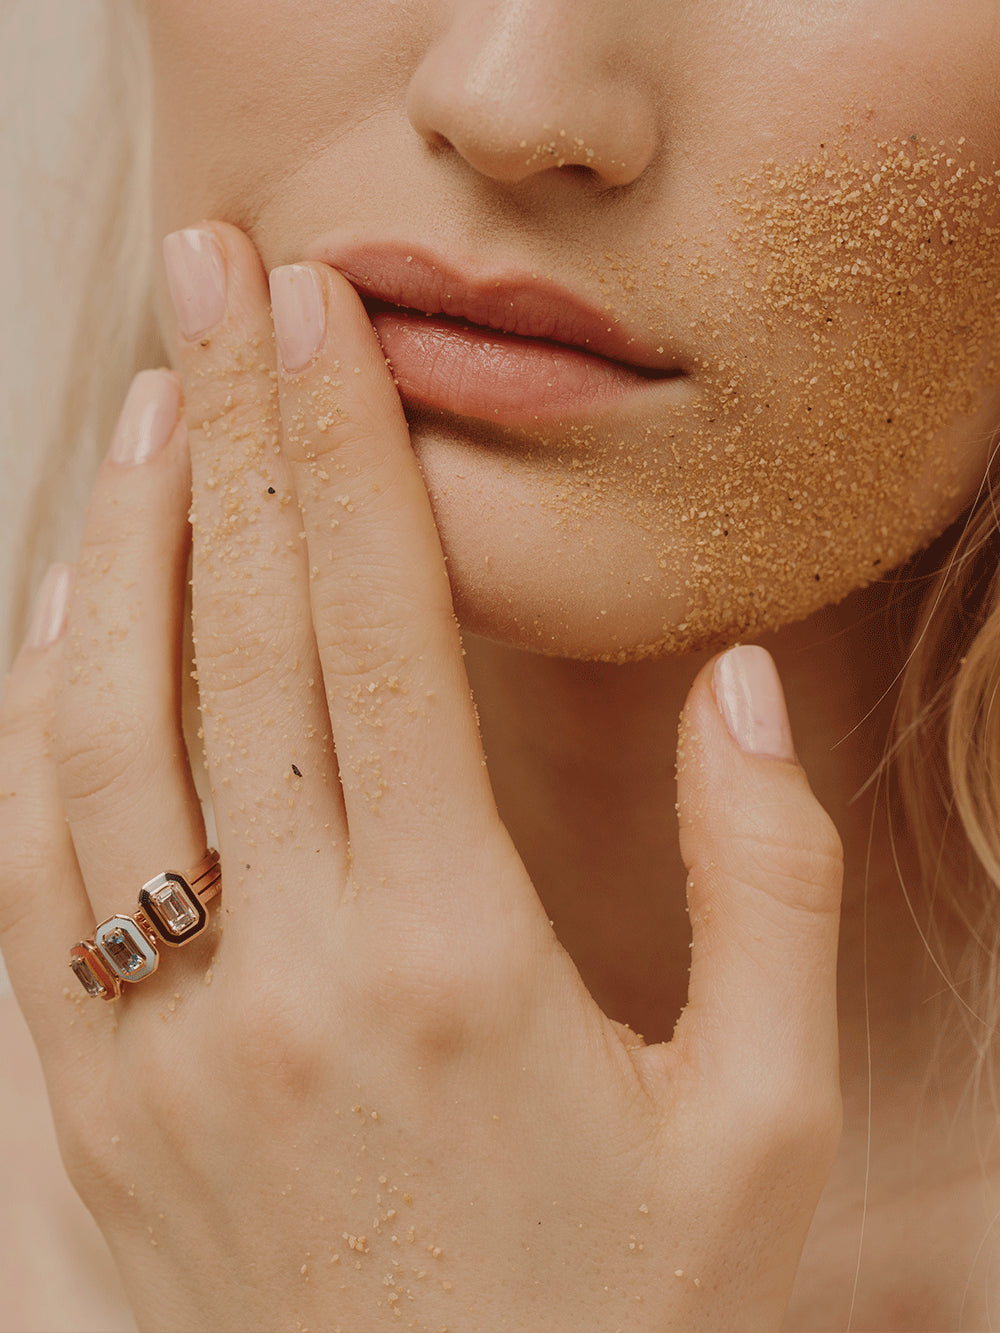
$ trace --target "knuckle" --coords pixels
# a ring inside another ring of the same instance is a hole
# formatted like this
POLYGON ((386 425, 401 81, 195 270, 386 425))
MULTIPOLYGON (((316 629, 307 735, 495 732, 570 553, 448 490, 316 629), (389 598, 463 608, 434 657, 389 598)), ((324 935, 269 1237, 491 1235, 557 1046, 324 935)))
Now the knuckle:
POLYGON ((839 893, 830 892, 833 887, 838 889, 843 877, 844 859, 841 840, 833 821, 817 803, 802 820, 787 812, 758 808, 749 812, 743 827, 728 836, 727 858, 734 879, 748 885, 764 885, 771 897, 792 910, 825 915, 839 910, 839 893))
POLYGON ((265 977, 235 1005, 230 1006, 216 1025, 215 1056, 220 1074, 238 1094, 242 1104, 253 1106, 255 1112, 278 1123, 287 1122, 288 1108, 306 1105, 314 1096, 329 1064, 329 1029, 326 1007, 317 1003, 315 995, 301 996, 296 988, 276 977, 265 977))
POLYGON ((42 726, 42 717, 39 710, 21 705, 8 694, 0 707, 0 781, 5 789, 21 769, 20 759, 35 748, 42 726))
POLYGON ((42 812, 23 802, 10 812, 10 823, 0 826, 0 836, 3 840, 2 874, 0 878, 0 936, 6 937, 24 921, 32 921, 37 913, 37 896, 39 888, 52 880, 52 822, 44 818, 42 812))
POLYGON ((289 444, 303 466, 311 471, 317 459, 329 459, 341 467, 346 456, 350 455, 353 476, 366 480, 374 476, 387 476, 383 461, 385 457, 384 425, 377 416, 365 416, 364 403, 354 402, 348 404, 338 401, 335 405, 320 404, 299 427, 286 432, 289 444))
POLYGON ((61 790, 66 801, 78 808, 94 803, 102 806, 108 797, 136 787, 141 776, 153 766, 150 732, 139 719, 120 716, 110 718, 95 710, 88 710, 85 719, 77 718, 72 725, 59 725, 57 732, 56 756, 61 790))
POLYGON ((234 485, 245 490, 241 480, 248 462, 261 462, 266 449, 276 447, 278 439, 273 395, 274 385, 272 374, 251 348, 238 347, 216 357, 212 374, 213 388, 201 383, 188 401, 187 420, 193 460, 212 458, 217 468, 207 480, 213 490, 234 485))
POLYGON ((352 988, 350 1009, 363 1030, 376 1033, 393 1048, 406 1050, 418 1063, 444 1064, 468 1047, 471 1038, 472 1016, 476 1009, 475 987, 453 969, 448 971, 409 960, 404 964, 392 964, 377 970, 377 975, 352 988))
POLYGON ((36 672, 28 671, 22 663, 15 663, 0 699, 0 781, 4 780, 3 774, 14 775, 21 771, 25 754, 47 749, 54 722, 55 677, 50 665, 36 672))
POLYGON ((336 603, 324 602, 323 615, 317 618, 317 643, 327 677, 348 683, 367 679, 379 673, 399 673, 405 676, 408 663, 420 660, 430 647, 430 637, 421 610, 409 599, 387 586, 367 578, 364 588, 354 588, 351 600, 341 599, 336 603))
POLYGON ((530 978, 518 975, 518 960, 502 961, 509 952, 491 941, 467 938, 456 948, 456 930, 411 923, 408 929, 402 913, 396 922, 381 931, 374 958, 367 948, 358 948, 357 958, 367 957, 366 965, 351 969, 344 979, 348 988, 350 1011, 366 1031, 373 1032, 422 1066, 451 1063, 464 1052, 497 1040, 500 1022, 515 1022, 518 998, 532 994, 530 978))
POLYGON ((272 391, 276 388, 262 367, 249 368, 239 353, 232 353, 231 364, 218 366, 213 373, 225 389, 207 391, 205 385, 198 386, 198 396, 188 404, 187 423, 191 457, 193 492, 190 518, 194 536, 196 559, 230 584, 237 577, 248 583, 257 575, 256 563, 248 565, 242 557, 260 546, 260 483, 268 484, 280 444, 272 391))
POLYGON ((78 568, 82 586, 84 580, 92 587, 98 587, 112 572, 120 561, 123 550, 135 544, 148 520, 139 509, 105 493, 102 488, 95 492, 81 539, 78 568))
POLYGON ((286 688, 288 682, 299 673, 309 648, 292 599, 276 590, 274 594, 265 593, 235 602, 222 596, 213 600, 200 599, 196 614, 195 643, 199 682, 204 696, 242 699, 249 705, 286 688))

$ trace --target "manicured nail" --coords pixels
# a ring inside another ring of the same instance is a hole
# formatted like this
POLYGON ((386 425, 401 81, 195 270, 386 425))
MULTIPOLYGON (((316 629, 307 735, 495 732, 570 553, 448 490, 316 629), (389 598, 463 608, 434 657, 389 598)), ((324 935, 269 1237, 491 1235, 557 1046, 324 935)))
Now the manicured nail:
POLYGON ((305 367, 318 350, 325 333, 325 305, 317 274, 306 265, 287 265, 272 270, 269 277, 274 326, 283 366, 287 373, 296 373, 305 367))
POLYGON ((714 691, 719 708, 735 741, 743 751, 793 761, 796 757, 780 679, 771 655, 760 646, 744 645, 733 648, 717 659, 714 670, 714 691))
POLYGON ((175 378, 163 370, 146 370, 138 373, 132 382, 113 436, 108 455, 111 461, 124 465, 140 464, 148 460, 166 444, 176 425, 180 403, 179 387, 175 378))
POLYGON ((43 649, 56 642, 65 628, 74 572, 72 565, 57 563, 50 566, 35 596, 30 624, 26 638, 26 646, 33 649, 43 649))
POLYGON ((211 233, 201 228, 189 228, 169 234, 163 240, 163 250, 168 286, 181 332, 186 339, 194 340, 209 332, 224 316, 227 298, 227 284, 225 264, 220 248, 211 233))

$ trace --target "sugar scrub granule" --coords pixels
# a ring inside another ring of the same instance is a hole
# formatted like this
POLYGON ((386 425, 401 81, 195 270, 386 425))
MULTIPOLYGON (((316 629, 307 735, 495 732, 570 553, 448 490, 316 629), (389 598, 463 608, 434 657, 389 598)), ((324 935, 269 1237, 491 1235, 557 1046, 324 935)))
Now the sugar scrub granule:
POLYGON ((686 394, 666 403, 658 419, 614 452, 581 454, 595 484, 565 491, 565 522, 572 527, 617 507, 646 538, 655 595, 683 588, 684 615, 666 620, 658 637, 599 654, 610 662, 719 647, 790 624, 880 578, 939 535, 974 491, 988 442, 975 422, 1000 380, 1000 169, 974 162, 969 145, 929 143, 912 134, 862 142, 856 126, 848 125, 799 160, 768 160, 720 186, 717 231, 699 240, 676 236, 654 249, 655 262, 637 273, 634 257, 605 258, 604 269, 624 289, 635 280, 670 294, 671 333, 692 354, 686 394))
POLYGON ((808 161, 770 163, 729 186, 737 222, 730 239, 738 269, 751 269, 756 291, 753 313, 772 359, 747 355, 743 367, 719 361, 703 369, 710 388, 690 455, 712 486, 685 486, 700 496, 689 535, 699 553, 688 581, 690 634, 755 635, 800 618, 877 578, 937 534, 955 504, 954 479, 943 442, 955 420, 978 406, 977 388, 1000 375, 1000 312, 983 294, 1000 290, 1000 171, 987 176, 955 164, 947 149, 907 139, 880 142, 860 157, 847 148, 848 133, 808 161))

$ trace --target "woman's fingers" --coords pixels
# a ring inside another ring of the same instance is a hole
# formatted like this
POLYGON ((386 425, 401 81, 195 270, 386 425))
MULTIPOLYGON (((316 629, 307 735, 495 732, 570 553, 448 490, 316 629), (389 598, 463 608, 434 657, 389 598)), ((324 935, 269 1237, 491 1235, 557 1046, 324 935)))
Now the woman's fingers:
POLYGON ((770 655, 761 647, 739 647, 706 666, 694 682, 682 718, 677 760, 681 850, 689 871, 688 896, 694 937, 689 1004, 676 1033, 680 1051, 695 1057, 698 1067, 719 1076, 733 1092, 735 1109, 753 1097, 758 1111, 770 1106, 776 1115, 787 1115, 790 1101, 807 1116, 828 1114, 833 1127, 839 1113, 836 971, 842 867, 841 844, 833 823, 812 794, 807 777, 795 759, 780 683, 770 655))
MULTIPOLYGON (((77 1006, 61 1002, 64 994, 84 998, 68 967, 70 947, 91 932, 96 921, 78 869, 58 785, 55 755, 55 711, 61 673, 65 624, 73 578, 72 567, 57 564, 51 568, 39 591, 29 635, 13 665, 0 708, 0 926, 0 944, 14 990, 43 1057, 54 1056, 50 1067, 57 1071, 71 1055, 70 1027, 79 1017, 77 1006)), ((94 1052, 89 1039, 77 1047, 90 1055, 94 1052)))
POLYGON ((318 853, 333 879, 342 879, 346 855, 346 833, 320 668, 309 615, 308 576, 300 518, 279 441, 280 423, 268 287, 260 259, 250 240, 234 226, 215 222, 169 236, 163 246, 171 292, 179 317, 178 366, 185 382, 193 480, 193 606, 196 658, 207 754, 229 891, 250 889, 257 883, 297 881, 304 861, 314 868, 318 853))
POLYGON ((111 914, 132 912, 141 885, 164 869, 183 871, 196 863, 205 850, 205 831, 181 728, 181 676, 184 591, 187 565, 189 473, 179 383, 170 371, 152 370, 139 373, 130 388, 107 459, 100 469, 87 516, 63 658, 63 681, 56 710, 60 787, 80 866, 98 922, 111 914))
POLYGON ((270 277, 278 346, 284 446, 291 464, 308 542, 312 614, 339 758, 355 860, 417 867, 423 849, 434 848, 442 870, 459 825, 463 850, 492 828, 494 807, 485 770, 445 565, 426 490, 413 453, 399 398, 365 309, 348 281, 322 264, 299 264, 274 271, 270 277))

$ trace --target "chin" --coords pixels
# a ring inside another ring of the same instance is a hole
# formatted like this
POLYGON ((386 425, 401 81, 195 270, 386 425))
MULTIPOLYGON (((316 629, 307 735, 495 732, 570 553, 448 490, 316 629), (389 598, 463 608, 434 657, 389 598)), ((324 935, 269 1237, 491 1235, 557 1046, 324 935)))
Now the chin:
POLYGON ((524 448, 523 444, 414 426, 411 431, 446 556, 458 621, 465 631, 527 652, 575 660, 623 663, 717 651, 794 625, 876 583, 939 532, 944 524, 909 515, 892 530, 882 527, 882 514, 854 513, 833 542, 812 523, 770 530, 764 514, 751 510, 733 534, 713 535, 710 516, 704 523, 683 521, 697 506, 672 496, 667 504, 634 494, 634 478, 572 468, 563 449, 524 448))

